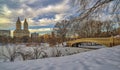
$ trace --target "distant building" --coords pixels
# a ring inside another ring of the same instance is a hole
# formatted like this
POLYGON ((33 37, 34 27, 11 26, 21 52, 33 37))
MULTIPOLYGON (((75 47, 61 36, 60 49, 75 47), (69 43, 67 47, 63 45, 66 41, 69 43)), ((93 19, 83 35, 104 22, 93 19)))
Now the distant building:
POLYGON ((31 36, 32 42, 37 42, 39 39, 39 34, 37 33, 32 33, 31 36))
POLYGON ((37 33, 32 33, 31 36, 31 38, 36 38, 40 35, 37 33))
POLYGON ((0 36, 10 37, 11 33, 10 30, 0 30, 0 36))
POLYGON ((22 30, 21 25, 22 24, 18 16, 18 19, 16 23, 16 29, 14 30, 13 35, 15 37, 20 37, 18 38, 25 37, 27 36, 28 38, 30 33, 28 29, 28 24, 26 18, 24 21, 24 25, 22 30))

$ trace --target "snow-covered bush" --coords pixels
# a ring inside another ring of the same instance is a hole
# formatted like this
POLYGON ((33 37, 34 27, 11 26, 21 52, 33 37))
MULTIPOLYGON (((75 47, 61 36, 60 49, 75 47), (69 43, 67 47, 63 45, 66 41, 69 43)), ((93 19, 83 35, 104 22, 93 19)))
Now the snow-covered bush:
POLYGON ((44 45, 38 46, 32 46, 28 47, 28 46, 21 44, 23 45, 14 45, 4 46, 0 46, 0 62, 2 58, 2 62, 5 61, 12 61, 10 62, 15 61, 19 61, 23 60, 21 61, 28 60, 39 59, 43 58, 54 57, 59 57, 63 56, 70 55, 78 53, 83 52, 90 50, 90 49, 77 48, 71 47, 61 47, 63 46, 55 47, 49 47, 47 44, 47 46, 43 44, 44 45))
POLYGON ((8 61, 13 62, 18 55, 17 52, 19 49, 19 47, 15 46, 4 46, 0 47, 0 56, 5 60, 3 61, 8 61))

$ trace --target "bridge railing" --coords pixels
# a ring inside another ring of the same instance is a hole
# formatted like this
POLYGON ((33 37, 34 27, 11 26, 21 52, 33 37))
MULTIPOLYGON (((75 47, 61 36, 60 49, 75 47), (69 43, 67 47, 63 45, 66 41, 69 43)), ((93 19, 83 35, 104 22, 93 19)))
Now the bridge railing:
POLYGON ((105 38, 83 38, 71 41, 68 41, 67 44, 68 46, 72 46, 74 44, 78 42, 78 43, 84 41, 82 42, 88 41, 86 42, 91 42, 91 41, 100 43, 101 44, 111 47, 111 46, 120 45, 120 38, 115 38, 112 36, 113 37, 105 38))

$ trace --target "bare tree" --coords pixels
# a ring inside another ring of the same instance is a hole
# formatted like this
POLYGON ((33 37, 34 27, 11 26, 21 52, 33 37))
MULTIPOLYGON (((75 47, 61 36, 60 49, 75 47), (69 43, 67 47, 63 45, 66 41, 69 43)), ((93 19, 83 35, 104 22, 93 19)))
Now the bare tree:
POLYGON ((48 57, 47 53, 45 51, 44 52, 42 48, 38 47, 34 47, 33 50, 33 59, 39 59, 41 55, 41 59, 42 58, 48 57))
POLYGON ((120 20, 119 16, 120 17, 119 13, 120 11, 120 0, 72 0, 72 3, 74 3, 74 7, 76 6, 78 7, 79 5, 78 11, 76 13, 80 12, 78 13, 80 13, 78 17, 74 18, 71 20, 70 21, 71 23, 69 24, 73 27, 70 28, 74 28, 71 30, 75 33, 77 32, 80 36, 84 36, 87 37, 91 36, 92 33, 94 37, 94 30, 95 32, 94 28, 95 30, 97 26, 98 27, 96 31, 98 32, 95 34, 100 34, 101 30, 101 25, 102 27, 101 23, 97 22, 91 23, 92 20, 96 20, 101 22, 106 21, 111 24, 108 27, 108 25, 104 27, 107 27, 108 30, 106 31, 110 30, 108 31, 112 30, 111 31, 114 29, 110 26, 114 25, 110 23, 117 23, 119 24, 120 20), (86 26, 87 25, 89 26, 86 26))
POLYGON ((54 32, 56 33, 57 37, 60 37, 61 39, 62 45, 65 40, 66 36, 66 35, 68 31, 68 29, 69 21, 65 20, 64 20, 60 22, 57 22, 54 28, 54 32))
POLYGON ((23 61, 28 60, 34 59, 33 58, 33 53, 31 51, 27 52, 24 52, 18 51, 17 54, 22 57, 23 61))
POLYGON ((104 29, 106 33, 106 36, 111 36, 113 31, 115 28, 114 27, 115 25, 116 24, 111 21, 106 21, 104 22, 103 23, 103 28, 101 29, 104 29))
POLYGON ((2 46, 0 54, 1 54, 1 56, 6 60, 4 61, 9 60, 11 62, 13 62, 15 59, 17 55, 18 54, 16 54, 19 48, 20 47, 11 46, 13 47, 7 46, 2 46))
POLYGON ((102 30, 102 25, 104 24, 100 21, 91 19, 91 20, 88 21, 88 20, 84 22, 81 23, 81 25, 78 25, 73 28, 75 28, 74 32, 76 33, 81 37, 98 37, 102 30))
POLYGON ((62 56, 61 50, 57 47, 53 47, 52 50, 52 57, 58 57, 62 56))
POLYGON ((90 17, 88 16, 92 15, 96 13, 100 13, 99 14, 101 13, 98 11, 102 10, 102 11, 109 8, 113 11, 107 10, 110 11, 112 13, 119 12, 120 10, 120 0, 74 0, 75 5, 80 5, 79 8, 79 12, 81 12, 80 17, 78 18, 80 21, 84 19, 90 17), (110 4, 113 3, 113 4, 111 7, 110 4), (75 2, 76 2, 76 3, 75 4, 75 2))

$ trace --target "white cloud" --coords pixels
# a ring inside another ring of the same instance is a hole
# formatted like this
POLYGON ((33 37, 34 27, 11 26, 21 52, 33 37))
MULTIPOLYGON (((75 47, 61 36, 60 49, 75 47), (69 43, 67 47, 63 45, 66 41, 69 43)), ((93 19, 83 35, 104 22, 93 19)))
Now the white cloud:
POLYGON ((38 21, 42 24, 47 24, 54 23, 55 22, 53 18, 49 19, 47 18, 43 18, 38 21))
POLYGON ((115 18, 116 20, 116 15, 117 15, 119 18, 120 14, 107 14, 103 13, 99 13, 99 17, 98 15, 95 17, 93 18, 96 20, 105 21, 109 20, 107 21, 112 20, 112 22, 115 18))
POLYGON ((55 18, 45 18, 39 19, 39 24, 41 25, 54 24, 59 21, 63 20, 65 15, 66 14, 57 14, 56 13, 55 18))
POLYGON ((68 11, 69 7, 70 8, 66 3, 66 1, 68 1, 69 0, 64 1, 62 1, 64 2, 56 5, 50 5, 46 7, 40 8, 32 8, 28 6, 25 4, 22 5, 22 10, 23 8, 25 12, 23 14, 29 17, 36 17, 36 16, 45 14, 50 13, 63 13, 67 11, 68 11))
POLYGON ((0 23, 4 24, 12 22, 11 21, 11 20, 7 18, 0 18, 0 23))
POLYGON ((22 5, 23 8, 18 11, 19 13, 18 14, 22 15, 30 19, 29 20, 30 25, 40 25, 53 24, 58 21, 62 20, 64 18, 66 10, 67 12, 70 7, 68 7, 70 6, 66 4, 70 1, 68 0, 66 0, 61 3, 56 5, 49 5, 49 6, 37 9, 30 8, 30 7, 25 4, 22 5), (37 21, 32 20, 32 18, 37 17, 39 15, 47 14, 48 13, 59 13, 55 15, 55 18, 44 18, 44 17, 41 19, 40 19, 37 21), (23 10, 24 8, 25 12, 23 10))
POLYGON ((0 13, 0 29, 10 28, 11 27, 11 23, 14 22, 10 19, 9 15, 10 17, 12 12, 7 6, 8 5, 4 5, 1 7, 2 11, 1 14, 2 12, 2 16, 0 13))
MULTIPOLYGON (((69 3, 69 0, 65 0, 61 3, 54 5, 49 5, 46 7, 37 8, 33 8, 27 5, 28 3, 28 1, 30 2, 29 3, 33 3, 37 1, 38 0, 25 0, 20 0, 20 4, 21 4, 19 8, 13 9, 15 8, 10 8, 6 5, 3 6, 3 8, 4 12, 2 13, 6 14, 3 16, 7 16, 4 18, 11 20, 6 22, 12 22, 13 24, 14 25, 18 16, 23 18, 27 18, 28 20, 28 22, 30 25, 31 26, 43 25, 54 24, 56 22, 61 20, 65 16, 65 12, 67 12, 70 8, 70 6, 66 3, 69 3), (48 14, 52 13, 56 13, 53 18, 47 18, 43 17, 42 19, 37 19, 37 21, 32 19, 41 15, 47 14, 50 13, 48 14)), ((0 18, 2 18, 1 15, 0 18)), ((11 0, 13 1, 15 0, 11 0)))
POLYGON ((10 11, 6 5, 3 6, 3 11, 4 11, 6 16, 10 16, 11 12, 12 13, 11 9, 10 11))
POLYGON ((16 1, 22 4, 22 3, 26 3, 31 4, 37 1, 38 0, 10 0, 12 1, 16 1))
MULTIPOLYGON (((66 0, 62 2, 62 3, 54 5, 48 5, 47 7, 37 8, 32 8, 24 3, 23 4, 21 3, 22 4, 20 8, 16 9, 10 9, 8 10, 13 12, 10 14, 19 15, 17 16, 21 15, 19 16, 25 16, 31 18, 38 17, 36 16, 41 15, 49 13, 63 13, 69 10, 70 8, 71 7, 67 4, 69 1, 70 0, 66 0)), ((24 1, 24 0, 20 0, 23 1, 24 1)), ((28 0, 25 0, 26 1, 28 0)))
POLYGON ((31 33, 36 32, 40 32, 47 31, 51 31, 53 29, 47 28, 43 28, 41 29, 29 29, 31 33))
POLYGON ((55 17, 55 21, 59 21, 64 19, 64 15, 65 16, 67 15, 64 13, 60 13, 62 14, 56 14, 55 17))

